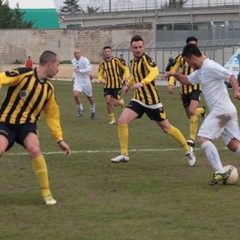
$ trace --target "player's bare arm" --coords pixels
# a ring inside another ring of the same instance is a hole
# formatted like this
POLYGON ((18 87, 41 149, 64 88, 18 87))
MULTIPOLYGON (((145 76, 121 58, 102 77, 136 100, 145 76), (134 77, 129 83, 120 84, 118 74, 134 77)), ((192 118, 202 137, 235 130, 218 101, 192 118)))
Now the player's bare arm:
POLYGON ((231 85, 233 90, 234 98, 240 100, 240 94, 238 82, 235 76, 233 75, 231 75, 229 79, 229 81, 231 85))
POLYGON ((175 77, 175 79, 176 79, 184 85, 192 85, 188 80, 187 76, 177 73, 173 72, 165 72, 164 76, 165 78, 169 78, 171 76, 175 77))
POLYGON ((136 83, 131 87, 134 89, 138 89, 144 86, 143 83, 139 82, 140 83, 136 83))
POLYGON ((168 92, 171 94, 175 93, 174 92, 174 85, 168 85, 168 92))
POLYGON ((126 85, 122 88, 121 94, 122 93, 124 95, 127 93, 130 87, 126 85))
POLYGON ((59 147, 63 150, 66 156, 70 156, 71 155, 71 151, 69 145, 62 140, 63 141, 58 142, 59 147))

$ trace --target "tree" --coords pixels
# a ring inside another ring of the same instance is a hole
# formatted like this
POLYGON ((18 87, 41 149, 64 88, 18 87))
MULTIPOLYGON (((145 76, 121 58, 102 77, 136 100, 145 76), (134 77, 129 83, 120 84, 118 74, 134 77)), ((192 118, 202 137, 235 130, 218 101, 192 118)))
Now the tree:
POLYGON ((164 8, 182 8, 184 5, 188 0, 169 0, 169 3, 165 3, 164 8))
POLYGON ((8 5, 8 2, 4 3, 2 2, 4 1, 0 0, 0 28, 32 28, 32 27, 34 23, 33 21, 25 21, 23 20, 25 13, 20 11, 18 4, 15 9, 10 9, 8 5))
POLYGON ((96 13, 100 8, 101 7, 96 7, 96 8, 92 6, 87 6, 87 13, 92 14, 92 13, 96 13))
POLYGON ((19 4, 17 4, 17 6, 13 11, 13 24, 14 28, 32 28, 35 22, 36 21, 25 21, 23 20, 25 13, 20 10, 19 8, 19 4))
POLYGON ((60 8, 60 13, 63 14, 76 14, 84 12, 82 8, 78 5, 79 0, 66 0, 66 1, 62 3, 66 6, 64 6, 60 8))

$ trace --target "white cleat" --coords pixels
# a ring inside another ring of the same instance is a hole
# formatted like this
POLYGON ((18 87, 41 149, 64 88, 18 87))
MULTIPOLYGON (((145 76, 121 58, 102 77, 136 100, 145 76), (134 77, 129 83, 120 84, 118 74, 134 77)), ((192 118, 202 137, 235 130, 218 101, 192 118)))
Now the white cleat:
POLYGON ((186 156, 189 166, 191 166, 191 167, 195 165, 196 161, 196 157, 192 147, 191 146, 189 152, 186 153, 186 156))
POLYGON ((192 147, 196 146, 195 145, 195 141, 194 140, 190 138, 191 139, 188 139, 186 140, 188 145, 192 147))
POLYGON ((116 122, 114 119, 113 121, 111 121, 107 124, 112 125, 116 124, 116 122))
POLYGON ((78 109, 78 116, 80 119, 83 115, 84 110, 82 109, 78 109))
POLYGON ((43 197, 44 199, 45 204, 48 205, 54 205, 58 202, 50 195, 48 196, 43 197))
POLYGON ((111 159, 110 161, 113 163, 128 162, 129 161, 129 157, 122 154, 121 154, 117 156, 116 157, 111 159))

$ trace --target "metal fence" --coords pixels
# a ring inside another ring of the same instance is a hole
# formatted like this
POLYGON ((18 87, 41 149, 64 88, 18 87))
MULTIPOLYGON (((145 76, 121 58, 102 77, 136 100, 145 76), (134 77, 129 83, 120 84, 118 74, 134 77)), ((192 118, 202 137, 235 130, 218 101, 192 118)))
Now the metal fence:
POLYGON ((86 1, 81 1, 80 5, 82 9, 86 12, 87 12, 89 6, 95 8, 99 8, 98 12, 107 12, 130 11, 136 11, 146 10, 144 11, 155 9, 165 9, 163 8, 177 9, 181 7, 187 8, 191 8, 216 7, 221 7, 219 6, 225 7, 231 5, 239 5, 239 0, 187 0, 185 4, 183 6, 179 5, 180 0, 176 2, 178 3, 174 3, 174 1, 168 0, 110 0, 106 1, 96 0, 95 1, 89 0, 84 0, 86 1), (171 4, 169 3, 172 2, 171 4))
POLYGON ((173 22, 170 24, 158 24, 156 32, 156 42, 171 42, 178 41, 185 38, 187 36, 196 36, 200 40, 216 40, 221 39, 240 38, 240 20, 238 21, 230 21, 206 22, 196 23, 198 22, 192 23, 177 23, 173 22), (178 30, 179 27, 185 28, 184 29, 178 30), (167 27, 171 24, 171 28, 167 27))
MULTIPOLYGON (((224 66, 226 63, 238 48, 240 48, 240 39, 238 38, 236 39, 231 39, 225 40, 227 39, 215 40, 201 40, 198 42, 198 46, 203 54, 209 58, 214 60, 224 66)), ((177 42, 164 42, 149 44, 145 44, 145 52, 154 59, 158 67, 161 74, 163 74, 168 63, 169 56, 177 57, 182 51, 185 45, 185 41, 179 41, 177 42)), ((128 64, 132 58, 132 54, 129 48, 129 45, 119 45, 112 47, 116 57, 122 54, 128 64)))

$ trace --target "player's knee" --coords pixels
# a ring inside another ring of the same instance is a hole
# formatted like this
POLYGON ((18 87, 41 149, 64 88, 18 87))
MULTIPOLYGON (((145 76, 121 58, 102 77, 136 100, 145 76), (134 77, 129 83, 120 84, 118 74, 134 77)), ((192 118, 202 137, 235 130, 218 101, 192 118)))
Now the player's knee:
POLYGON ((170 124, 163 124, 160 126, 164 133, 168 134, 170 130, 171 126, 170 124))
POLYGON ((208 139, 203 137, 198 136, 196 142, 201 146, 204 142, 208 141, 208 139))
POLYGON ((114 108, 115 107, 119 106, 119 102, 114 101, 113 104, 114 108))
POLYGON ((107 99, 105 100, 106 104, 111 104, 111 99, 107 99))
POLYGON ((190 118, 194 116, 196 116, 196 109, 189 109, 188 112, 188 117, 190 118))
POLYGON ((41 153, 39 146, 34 144, 30 144, 32 145, 27 146, 27 150, 30 156, 34 158, 35 157, 40 155, 41 153))
POLYGON ((231 140, 228 144, 227 146, 230 151, 236 152, 240 147, 240 142, 236 139, 231 139, 231 140))
POLYGON ((80 94, 75 94, 73 95, 75 99, 78 99, 79 95, 80 94))
POLYGON ((5 151, 4 150, 0 150, 0 158, 4 155, 5 151))

